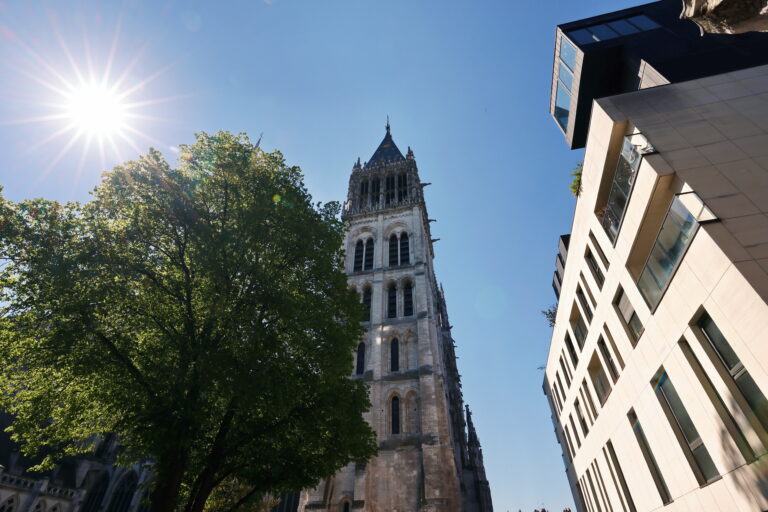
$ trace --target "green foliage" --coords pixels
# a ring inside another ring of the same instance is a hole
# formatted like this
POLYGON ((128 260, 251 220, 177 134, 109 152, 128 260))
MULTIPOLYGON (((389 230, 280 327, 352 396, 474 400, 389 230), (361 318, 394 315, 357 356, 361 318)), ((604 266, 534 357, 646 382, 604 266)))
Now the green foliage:
POLYGON ((51 451, 38 469, 49 468, 57 457, 88 452, 96 435, 114 431, 123 447, 117 462, 127 464, 151 458, 155 465, 152 511, 202 511, 211 490, 232 477, 259 494, 308 487, 352 461, 363 461, 375 453, 375 435, 360 415, 370 407, 365 384, 348 378, 352 368, 352 353, 361 334, 359 300, 347 287, 341 251, 344 230, 336 203, 313 205, 298 167, 287 167, 280 152, 264 153, 244 136, 221 132, 214 135, 199 134, 194 145, 182 147, 177 168, 171 168, 157 150, 105 173, 90 202, 61 204, 40 198, 16 203, 0 198, 0 257, 5 261, 0 272, 0 407, 16 416, 11 432, 29 454, 51 451))
POLYGON ((554 327, 556 319, 557 308, 557 304, 553 304, 546 309, 541 311, 542 315, 544 316, 548 323, 550 327, 554 327))
POLYGON ((578 198, 580 196, 582 189, 582 180, 583 162, 578 162, 574 168, 572 174, 571 172, 572 180, 570 185, 570 189, 573 195, 578 198))

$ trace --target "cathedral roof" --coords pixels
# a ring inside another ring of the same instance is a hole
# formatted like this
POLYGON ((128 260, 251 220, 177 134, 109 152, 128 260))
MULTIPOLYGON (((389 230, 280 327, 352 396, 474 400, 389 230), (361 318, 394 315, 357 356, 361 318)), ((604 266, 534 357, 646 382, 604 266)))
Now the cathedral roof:
POLYGON ((386 133, 382 141, 370 159, 365 165, 366 168, 377 164, 404 161, 406 159, 394 142, 390 132, 390 128, 389 121, 387 121, 386 129, 386 133))

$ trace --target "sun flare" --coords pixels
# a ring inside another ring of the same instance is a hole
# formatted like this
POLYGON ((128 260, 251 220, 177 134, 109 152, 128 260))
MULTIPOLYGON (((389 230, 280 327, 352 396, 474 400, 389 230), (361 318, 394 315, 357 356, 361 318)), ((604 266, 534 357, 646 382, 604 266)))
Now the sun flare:
POLYGON ((127 108, 119 94, 109 87, 99 84, 86 84, 72 90, 66 98, 66 112, 75 129, 87 136, 102 139, 108 139, 116 135, 122 135, 127 126, 127 108))

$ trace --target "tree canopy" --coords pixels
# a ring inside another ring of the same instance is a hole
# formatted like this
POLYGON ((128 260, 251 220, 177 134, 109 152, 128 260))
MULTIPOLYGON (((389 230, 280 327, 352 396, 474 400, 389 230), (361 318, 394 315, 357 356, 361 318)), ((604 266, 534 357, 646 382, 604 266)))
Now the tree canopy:
POLYGON ((156 476, 151 494, 153 512, 180 510, 200 512, 218 484, 236 479, 255 495, 307 487, 352 461, 364 461, 375 453, 375 435, 361 416, 370 406, 365 384, 351 378, 352 354, 361 334, 362 311, 357 295, 348 290, 341 250, 344 232, 337 203, 313 204, 299 168, 287 166, 280 152, 265 153, 244 135, 199 133, 193 145, 181 146, 178 164, 173 169, 156 150, 105 173, 88 202, 63 204, 41 198, 16 203, 0 197, 0 305, 0 407, 16 417, 10 431, 28 453, 50 452, 40 467, 51 466, 57 457, 87 452, 99 434, 117 433, 122 447, 118 463, 152 460, 156 476))

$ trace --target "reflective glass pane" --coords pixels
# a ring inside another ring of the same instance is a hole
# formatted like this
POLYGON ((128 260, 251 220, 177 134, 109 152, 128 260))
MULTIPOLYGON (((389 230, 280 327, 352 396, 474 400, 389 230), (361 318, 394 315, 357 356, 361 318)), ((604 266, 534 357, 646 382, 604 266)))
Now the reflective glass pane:
POLYGON ((698 325, 706 335, 710 342, 713 346, 728 370, 731 370, 741 363, 738 357, 732 349, 730 345, 709 315, 705 313, 699 321, 698 325))
POLYGON ((572 89, 573 76, 570 70, 561 62, 560 62, 558 74, 559 79, 568 90, 572 89))
POLYGON ((636 33, 639 31, 638 28, 624 20, 618 20, 611 22, 609 22, 606 24, 621 35, 626 35, 636 33))
POLYGON ((618 34, 608 26, 603 24, 588 27, 588 30, 592 33, 595 40, 597 41, 601 41, 618 37, 618 34))
POLYGON ((627 18, 629 22, 641 30, 649 30, 659 28, 658 24, 646 16, 644 15, 640 15, 627 18))
POLYGON ((567 130, 568 121, 570 106, 571 96, 562 84, 558 82, 555 106, 555 119, 564 131, 567 130))
POLYGON ((633 313, 628 323, 628 326, 635 339, 639 338, 643 331, 643 326, 640 320, 637 315, 633 313))
POLYGON ((662 289, 656 277, 649 266, 647 266, 643 271, 637 284, 641 293, 649 304, 657 304, 660 299, 662 289))
POLYGON ((718 477, 719 473, 712 459, 705 446, 702 444, 691 451, 697 464, 703 475, 704 479, 708 482, 718 477))
POLYGON ((561 36, 560 44, 561 42, 560 51, 560 60, 566 64, 570 70, 575 70, 576 50, 572 44, 565 38, 561 36))
POLYGON ((584 29, 580 29, 568 33, 568 37, 570 38, 578 44, 587 44, 595 42, 595 40, 592 35, 588 30, 584 29))
POLYGON ((745 371, 736 379, 736 384, 750 407, 755 414, 762 425, 768 428, 768 401, 749 373, 745 371))

